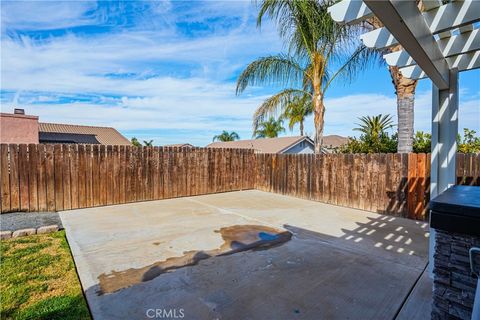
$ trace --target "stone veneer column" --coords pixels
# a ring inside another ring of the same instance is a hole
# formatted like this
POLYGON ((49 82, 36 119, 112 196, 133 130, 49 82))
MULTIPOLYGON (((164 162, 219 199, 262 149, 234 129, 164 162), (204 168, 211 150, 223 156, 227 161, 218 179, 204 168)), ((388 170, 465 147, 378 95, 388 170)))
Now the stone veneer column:
POLYGON ((434 256, 435 266, 433 271, 434 275, 433 305, 432 308, 432 319, 461 319, 470 320, 472 311, 477 283, 477 277, 472 275, 469 258, 469 251, 471 247, 480 247, 480 237, 441 230, 437 230, 436 235, 436 243, 434 256))

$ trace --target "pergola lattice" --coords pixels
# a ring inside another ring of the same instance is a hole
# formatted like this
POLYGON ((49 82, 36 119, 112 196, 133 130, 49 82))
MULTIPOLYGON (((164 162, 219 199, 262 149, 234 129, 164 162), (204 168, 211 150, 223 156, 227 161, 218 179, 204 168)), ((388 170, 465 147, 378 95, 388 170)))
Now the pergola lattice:
MULTIPOLYGON (((375 16, 385 26, 366 33, 360 37, 366 47, 382 50, 401 44, 402 50, 388 53, 383 56, 389 66, 398 66, 403 76, 412 79, 430 78, 433 84, 432 97, 432 141, 431 174, 431 197, 434 197, 455 184, 456 136, 458 132, 458 72, 480 68, 480 30, 477 22, 480 21, 480 1, 476 0, 453 1, 423 0, 423 13, 419 9, 415 0, 343 0, 328 8, 332 18, 339 23, 350 24, 362 22, 375 16)), ((434 229, 432 230, 430 240, 430 270, 433 270, 434 229)))
POLYGON ((420 79, 429 77, 439 89, 448 89, 449 70, 456 69, 460 71, 475 69, 480 67, 480 33, 474 22, 480 21, 480 1, 455 1, 444 4, 439 0, 423 0, 424 11, 422 14, 413 0, 404 0, 383 1, 375 0, 344 0, 329 8, 333 20, 342 23, 356 23, 376 16, 386 26, 361 35, 362 42, 369 48, 384 49, 400 44, 405 49, 383 55, 388 65, 398 66, 405 77, 413 79, 420 79))

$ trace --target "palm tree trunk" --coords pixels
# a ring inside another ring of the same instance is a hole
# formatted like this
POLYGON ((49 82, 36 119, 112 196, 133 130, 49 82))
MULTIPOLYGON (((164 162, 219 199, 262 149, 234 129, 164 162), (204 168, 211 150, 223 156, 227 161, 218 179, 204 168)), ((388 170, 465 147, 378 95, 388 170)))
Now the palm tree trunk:
POLYGON ((323 96, 320 94, 315 94, 313 101, 314 107, 314 113, 315 135, 315 153, 320 154, 322 149, 323 141, 324 118, 324 114, 325 110, 323 102, 323 96))
POLYGON ((300 122, 300 135, 303 136, 304 134, 304 122, 302 119, 300 122))
POLYGON ((402 76, 397 67, 390 67, 390 71, 393 83, 396 89, 397 101, 398 129, 398 144, 397 153, 408 153, 413 151, 414 121, 414 105, 415 91, 418 81, 406 78, 402 76))

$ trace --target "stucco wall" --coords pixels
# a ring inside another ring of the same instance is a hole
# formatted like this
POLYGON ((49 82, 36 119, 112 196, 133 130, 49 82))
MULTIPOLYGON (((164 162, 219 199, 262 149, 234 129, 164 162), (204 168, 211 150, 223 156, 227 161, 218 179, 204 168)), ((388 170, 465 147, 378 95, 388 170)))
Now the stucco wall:
POLYGON ((38 117, 34 116, 10 114, 0 113, 0 143, 6 143, 27 144, 32 143, 39 144, 39 134, 38 117))

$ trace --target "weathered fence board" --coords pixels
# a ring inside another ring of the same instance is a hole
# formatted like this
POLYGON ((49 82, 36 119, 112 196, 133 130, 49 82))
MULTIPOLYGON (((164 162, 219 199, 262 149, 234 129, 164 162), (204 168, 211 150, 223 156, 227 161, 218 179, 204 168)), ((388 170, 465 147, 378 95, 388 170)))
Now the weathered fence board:
POLYGON ((251 178, 255 163, 253 151, 233 149, 208 150, 199 148, 140 147, 85 145, 13 145, 1 144, 0 149, 0 171, 1 212, 24 211, 56 211, 150 200, 154 200, 219 192, 252 189, 255 180, 251 178))
MULTIPOLYGON (((348 154, 306 155, 254 154, 251 150, 160 147, 141 147, 82 145, 13 145, 1 144, 0 149, 0 176, 1 212, 22 211, 55 211, 204 194, 256 188, 262 190, 348 207, 422 220, 426 219, 428 214, 430 175, 430 154, 348 154)), ((480 155, 457 154, 457 184, 480 185, 480 155)))
MULTIPOLYGON (((20 208, 19 180, 18 175, 18 145, 9 145, 10 162, 9 160, 10 168, 10 176, 9 180, 10 186, 10 206, 12 211, 18 211, 20 208)), ((8 180, 4 182, 8 184, 8 180)))
POLYGON ((19 153, 18 157, 19 163, 19 179, 20 201, 20 211, 29 211, 29 186, 28 175, 29 171, 28 158, 28 145, 19 145, 19 153))
POLYGON ((11 210, 11 199, 10 195, 11 195, 10 185, 9 164, 9 157, 8 155, 9 151, 9 147, 5 144, 0 144, 0 166, 1 172, 0 174, 1 178, 0 189, 1 187, 0 193, 2 198, 1 200, 2 212, 11 210))
MULTIPOLYGON (((278 193, 343 206, 421 220, 427 219, 428 215, 429 189, 430 185, 430 154, 372 154, 364 155, 360 154, 352 155, 337 154, 317 155, 284 155, 256 154, 255 158, 256 164, 256 176, 255 188, 265 191, 278 193)), ((480 185, 480 156, 471 154, 459 154, 457 158, 459 165, 457 169, 457 184, 480 185)))
MULTIPOLYGON (((37 165, 38 169, 38 211, 47 211, 47 199, 46 186, 47 182, 46 177, 46 152, 45 145, 41 144, 37 146, 38 154, 38 161, 37 165)), ((13 156, 13 152, 9 155, 13 156)))

